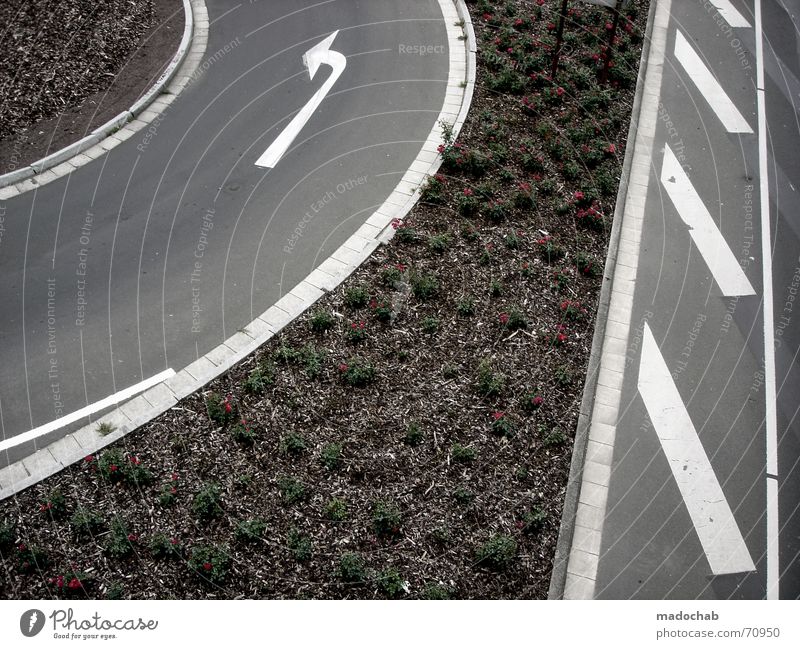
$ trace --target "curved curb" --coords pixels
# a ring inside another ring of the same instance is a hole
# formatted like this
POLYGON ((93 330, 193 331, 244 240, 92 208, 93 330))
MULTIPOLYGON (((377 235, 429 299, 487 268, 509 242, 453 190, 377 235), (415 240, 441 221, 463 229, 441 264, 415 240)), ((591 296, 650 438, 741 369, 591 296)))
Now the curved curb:
MULTIPOLYGON (((45 184, 70 173, 77 168, 102 155, 125 139, 118 136, 116 141, 110 142, 110 136, 120 133, 127 124, 137 119, 162 93, 166 91, 197 41, 207 42, 208 22, 204 0, 183 0, 185 21, 183 35, 177 51, 166 69, 151 88, 129 108, 77 141, 28 165, 0 176, 0 199, 5 199, 45 184), (113 145, 96 151, 91 150, 100 146, 107 141, 113 145), (50 170, 53 174, 44 174, 50 170)), ((149 124, 137 124, 131 135, 149 124)))
MULTIPOLYGON (((369 257, 374 250, 393 237, 392 221, 406 216, 419 199, 421 186, 442 164, 437 148, 442 141, 442 122, 452 124, 453 136, 457 135, 465 121, 473 95, 476 70, 476 41, 469 13, 464 0, 438 0, 446 25, 449 48, 449 74, 444 103, 437 120, 415 161, 383 204, 364 224, 327 259, 264 313, 224 342, 170 378, 148 389, 99 419, 114 431, 104 436, 98 432, 98 422, 91 423, 21 460, 0 469, 0 501, 5 499, 116 441, 175 406, 179 400, 197 391, 255 351, 325 294, 338 286, 369 257)), ((203 4, 203 0, 191 0, 195 7, 203 4)))
POLYGON ((637 142, 640 121, 643 113, 643 96, 646 90, 646 79, 650 64, 651 47, 658 0, 651 0, 650 4, 642 54, 637 77, 637 83, 627 138, 627 148, 620 180, 604 273, 604 282, 599 300, 595 327, 587 370, 587 378, 583 392, 561 522, 548 595, 548 599, 592 599, 594 587, 592 582, 590 593, 581 579, 576 579, 569 571, 570 557, 574 548, 593 546, 599 554, 599 532, 595 537, 578 539, 576 529, 583 476, 590 436, 594 403, 600 376, 603 349, 606 339, 609 312, 611 307, 613 288, 624 218, 628 201, 632 167, 635 157, 642 154, 641 142, 637 142))

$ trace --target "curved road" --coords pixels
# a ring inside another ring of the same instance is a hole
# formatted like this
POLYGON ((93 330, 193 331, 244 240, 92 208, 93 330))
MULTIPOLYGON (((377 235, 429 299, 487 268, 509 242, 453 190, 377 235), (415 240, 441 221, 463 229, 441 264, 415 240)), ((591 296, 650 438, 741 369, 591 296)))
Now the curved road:
MULTIPOLYGON (((447 30, 437 1, 273 0, 247 3, 230 0, 209 0, 209 42, 199 75, 152 125, 73 174, 1 203, 3 216, 0 247, 0 437, 4 440, 51 422, 171 368, 180 369, 219 344, 273 304, 346 240, 387 197, 420 151, 442 107, 448 78, 447 30), (322 65, 311 80, 302 59, 306 52, 338 30, 330 49, 346 56, 346 67, 274 169, 256 166, 255 162, 331 75, 332 68, 322 65)), ((32 452, 32 441, 3 452, 0 467, 32 452)))

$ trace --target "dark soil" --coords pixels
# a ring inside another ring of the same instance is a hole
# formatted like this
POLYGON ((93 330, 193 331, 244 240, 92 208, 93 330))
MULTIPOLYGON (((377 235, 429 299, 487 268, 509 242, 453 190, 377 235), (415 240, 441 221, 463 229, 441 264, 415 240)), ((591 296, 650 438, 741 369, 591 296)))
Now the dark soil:
POLYGON ((106 0, 99 2, 84 0, 6 0, 0 4, 0 98, 0 175, 35 161, 79 139, 128 108, 150 88, 172 59, 183 35, 184 19, 181 0, 106 0))
POLYGON ((335 291, 233 370, 105 451, 0 504, 0 595, 9 598, 98 597, 165 598, 546 598, 549 583, 628 124, 647 8, 638 1, 622 31, 608 88, 597 84, 608 14, 584 4, 570 18, 561 69, 554 84, 548 77, 556 1, 471 2, 479 46, 478 81, 471 113, 458 141, 442 143, 443 166, 406 222, 396 222, 396 236, 335 291))

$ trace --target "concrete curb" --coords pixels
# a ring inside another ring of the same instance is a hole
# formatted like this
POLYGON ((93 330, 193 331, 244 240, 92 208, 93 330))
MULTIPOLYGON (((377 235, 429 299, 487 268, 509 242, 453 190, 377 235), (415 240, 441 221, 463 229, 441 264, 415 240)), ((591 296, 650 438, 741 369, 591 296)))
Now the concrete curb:
MULTIPOLYGON (((114 430, 103 437, 97 432, 98 422, 91 423, 23 459, 0 470, 0 501, 7 498, 116 441, 165 412, 183 398, 199 390, 252 353, 317 301, 321 296, 337 287, 370 256, 372 252, 393 236, 392 221, 406 216, 419 199, 419 191, 425 180, 439 168, 441 160, 437 150, 443 135, 441 123, 452 124, 455 137, 466 119, 474 89, 476 42, 465 0, 439 0, 447 30, 450 60, 448 84, 442 109, 436 122, 415 161, 383 204, 351 237, 302 281, 259 317, 214 349, 170 378, 122 404, 100 419, 114 430)), ((203 0, 192 0, 201 5, 203 0)))
MULTIPOLYGON (((192 44, 195 27, 195 11, 201 8, 207 19, 204 2, 195 0, 183 0, 185 23, 183 35, 178 49, 167 68, 148 91, 129 109, 121 113, 79 140, 57 151, 26 166, 0 176, 0 188, 21 185, 23 181, 31 179, 31 183, 18 187, 18 191, 9 194, 12 196, 45 184, 68 173, 98 156, 89 155, 89 150, 122 128, 137 117, 160 95, 176 75, 188 54, 192 44), (65 162, 70 162, 71 169, 63 168, 60 172, 41 180, 34 177, 65 162), (86 157, 79 160, 71 160, 82 153, 86 157)), ((11 197, 0 194, 0 198, 11 197)))
MULTIPOLYGON (((636 139, 641 113, 645 82, 650 56, 650 45, 658 0, 651 0, 642 54, 637 77, 637 84, 627 138, 627 148, 620 180, 604 273, 604 283, 601 291, 587 372, 587 377, 583 392, 561 522, 548 595, 548 599, 558 599, 571 598, 567 592, 568 570, 569 559, 576 541, 576 523, 592 419, 593 407, 599 379, 602 354, 605 340, 623 221, 628 194, 630 176, 636 150, 636 139)), ((599 544, 599 534, 597 539, 583 539, 585 546, 599 544)))

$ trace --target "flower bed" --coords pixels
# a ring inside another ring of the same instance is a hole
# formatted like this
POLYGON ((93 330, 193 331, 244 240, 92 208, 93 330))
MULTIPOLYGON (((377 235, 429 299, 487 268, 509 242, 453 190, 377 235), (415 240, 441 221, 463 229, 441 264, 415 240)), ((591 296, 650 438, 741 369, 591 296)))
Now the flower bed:
POLYGON ((458 141, 448 135, 441 147, 444 164, 407 220, 394 223, 396 236, 337 290, 239 366, 120 443, 0 505, 0 594, 6 597, 91 597, 546 598, 589 349, 602 267, 624 149, 646 7, 639 1, 621 30, 609 87, 599 87, 595 79, 602 64, 607 18, 604 10, 575 2, 569 18, 557 80, 547 78, 559 2, 552 0, 501 2, 470 2, 479 43, 477 88, 470 116, 458 141))

